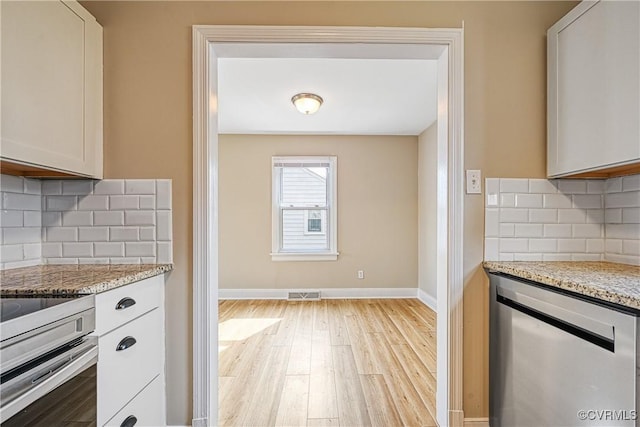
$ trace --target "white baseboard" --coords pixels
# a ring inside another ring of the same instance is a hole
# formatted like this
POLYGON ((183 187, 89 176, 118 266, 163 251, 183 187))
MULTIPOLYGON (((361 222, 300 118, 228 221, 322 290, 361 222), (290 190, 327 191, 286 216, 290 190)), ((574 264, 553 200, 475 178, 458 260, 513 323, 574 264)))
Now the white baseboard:
POLYGON ((218 289, 218 297, 220 300, 235 299, 287 299, 288 292, 307 291, 320 291, 322 299, 348 299, 385 298, 417 298, 417 288, 321 288, 319 289, 218 289))
POLYGON ((489 422, 488 418, 465 418, 464 421, 464 427, 489 427, 489 422))
POLYGON ((435 312, 437 312, 437 300, 433 297, 425 292, 421 289, 418 289, 417 294, 418 299, 430 308, 435 312))

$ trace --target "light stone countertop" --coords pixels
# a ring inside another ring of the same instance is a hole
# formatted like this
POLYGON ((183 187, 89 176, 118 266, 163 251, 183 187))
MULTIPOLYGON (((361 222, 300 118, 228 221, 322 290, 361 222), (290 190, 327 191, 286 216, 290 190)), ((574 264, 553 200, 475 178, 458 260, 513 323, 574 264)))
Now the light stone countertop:
POLYGON ((536 262, 508 262, 486 261, 482 264, 488 270, 503 273, 517 277, 530 280, 601 300, 640 310, 640 266, 636 266, 609 262, 582 262, 578 261, 536 262))
POLYGON ((143 264, 139 265, 127 264, 87 264, 83 265, 42 265, 4 270, 0 272, 0 295, 51 295, 74 294, 94 294, 106 291, 167 272, 173 269, 172 264, 143 264))

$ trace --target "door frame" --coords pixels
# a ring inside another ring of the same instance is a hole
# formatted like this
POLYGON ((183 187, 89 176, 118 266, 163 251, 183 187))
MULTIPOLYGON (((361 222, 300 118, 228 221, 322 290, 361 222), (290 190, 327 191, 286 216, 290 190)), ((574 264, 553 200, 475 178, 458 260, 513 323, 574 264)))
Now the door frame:
POLYGON ((217 43, 247 43, 341 43, 437 45, 445 48, 438 62, 437 265, 446 267, 437 270, 437 422, 443 426, 463 426, 462 351, 463 242, 464 115, 463 76, 463 48, 464 32, 463 28, 449 29, 363 27, 251 26, 229 26, 193 25, 193 421, 192 426, 212 426, 217 424, 218 400, 218 354, 217 349, 218 283, 218 171, 217 82, 217 43))

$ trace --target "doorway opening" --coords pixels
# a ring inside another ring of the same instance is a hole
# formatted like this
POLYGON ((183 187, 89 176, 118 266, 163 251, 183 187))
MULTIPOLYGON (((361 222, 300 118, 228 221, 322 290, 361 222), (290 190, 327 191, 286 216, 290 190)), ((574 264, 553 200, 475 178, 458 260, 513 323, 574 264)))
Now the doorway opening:
POLYGON ((264 57, 266 52, 273 57, 298 57, 312 45, 322 46, 325 56, 350 58, 362 55, 415 59, 428 57, 437 60, 438 86, 437 127, 437 290, 437 391, 436 396, 437 420, 440 425, 462 425, 462 254, 463 102, 463 29, 447 29, 318 27, 193 26, 194 106, 194 223, 193 284, 194 304, 193 425, 215 425, 217 421, 218 333, 217 328, 218 306, 218 100, 218 58, 240 58, 264 57))

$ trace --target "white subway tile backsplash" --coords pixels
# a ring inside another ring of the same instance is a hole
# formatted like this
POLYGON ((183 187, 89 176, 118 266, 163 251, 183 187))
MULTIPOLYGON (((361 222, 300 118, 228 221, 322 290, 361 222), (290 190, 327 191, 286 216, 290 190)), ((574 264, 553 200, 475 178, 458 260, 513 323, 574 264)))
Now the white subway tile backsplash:
POLYGON ((557 192, 557 182, 544 179, 529 179, 529 188, 528 192, 531 193, 552 194, 557 192))
POLYGON ((93 257, 93 243, 76 243, 78 242, 71 243, 66 242, 62 244, 63 246, 63 255, 65 258, 74 257, 72 258, 85 257, 93 257))
POLYGON ((17 244, 34 243, 39 243, 41 240, 41 233, 40 228, 36 227, 17 227, 15 228, 4 228, 3 233, 3 239, 2 243, 5 245, 17 244))
POLYGON ((75 227, 47 227, 45 233, 47 242, 74 242, 78 240, 78 229, 75 227))
POLYGON ((604 238, 604 227, 600 224, 572 224, 572 234, 574 238, 604 238))
POLYGON ((513 260, 516 261, 542 261, 543 254, 535 253, 516 253, 512 255, 514 256, 513 260))
POLYGON ((69 211, 77 209, 77 196, 45 196, 45 209, 48 211, 69 211))
POLYGON ((545 224, 543 230, 543 234, 545 238, 554 238, 571 237, 572 233, 572 229, 571 224, 545 224))
POLYGON ((149 225, 156 225, 156 218, 155 211, 125 211, 125 225, 136 225, 140 226, 149 225))
POLYGON ((607 208, 606 210, 605 208, 605 223, 610 224, 618 223, 622 223, 622 210, 621 208, 615 209, 611 209, 607 208))
POLYGON ((13 210, 2 210, 0 213, 0 227, 22 227, 24 223, 23 220, 23 211, 13 210))
POLYGON ((510 208, 500 208, 500 222, 505 223, 524 223, 528 222, 528 210, 524 209, 510 208))
POLYGON ((605 231, 607 238, 618 239, 638 239, 640 235, 640 224, 606 224, 606 228, 605 231))
POLYGON ((586 223, 586 211, 579 209, 558 209, 558 223, 565 224, 586 223))
POLYGON ((156 241, 156 228, 154 227, 140 227, 139 233, 139 237, 140 241, 156 241))
MULTIPOLYGON (((499 233, 499 210, 496 208, 487 208, 485 212, 485 236, 490 237, 498 237, 499 233)), ((161 213, 159 212, 155 215, 157 215, 157 223, 159 228, 161 228, 161 213)), ((166 240, 165 238, 160 240, 166 240)))
POLYGON ((583 209, 599 209, 603 208, 603 199, 602 195, 596 194, 589 194, 587 195, 573 195, 573 207, 583 209))
POLYGON ((125 256, 130 257, 136 256, 143 257, 156 257, 156 242, 126 242, 125 245, 125 256))
POLYGON ((606 253, 622 253, 623 241, 624 240, 619 239, 607 238, 605 242, 605 249, 606 253))
POLYGON ((516 205, 516 195, 511 193, 507 193, 505 194, 501 194, 500 197, 500 206, 503 207, 509 208, 510 207, 515 207, 516 205))
POLYGON ((617 177, 619 178, 613 178, 606 180, 605 187, 605 194, 618 192, 622 192, 622 177, 617 177))
POLYGON ((632 224, 636 224, 640 223, 640 208, 625 208, 623 209, 622 210, 622 222, 627 224, 632 223, 632 224))
POLYGON ((58 180, 46 180, 42 182, 41 190, 43 195, 62 195, 62 181, 58 180))
POLYGON ((528 249, 528 240, 523 238, 501 238, 499 246, 500 250, 500 253, 507 253, 526 252, 528 249))
POLYGON ((24 193, 27 194, 41 195, 42 193, 42 187, 41 183, 42 181, 35 179, 24 179, 24 193))
POLYGON ((635 255, 640 256, 640 240, 624 240, 623 243, 623 254, 630 255, 635 255))
POLYGON ((572 200, 570 196, 563 194, 544 194, 543 197, 543 208, 572 208, 572 200))
POLYGON ((586 222, 589 223, 600 224, 604 224, 604 220, 605 210, 603 209, 587 209, 586 212, 586 222))
POLYGON ((571 260, 574 261, 601 261, 602 259, 602 255, 600 254, 591 254, 587 253, 583 254, 576 253, 571 255, 571 260))
POLYGON ((529 239, 529 252, 540 253, 549 253, 557 251, 557 240, 548 238, 543 238, 539 239, 529 239))
POLYGON ((98 195, 120 195, 124 194, 124 180, 103 180, 95 182, 93 194, 98 195))
POLYGON ((66 227, 69 226, 87 226, 92 225, 93 219, 93 213, 89 211, 69 211, 62 214, 62 225, 66 227))
POLYGON ((640 256, 633 255, 613 254, 606 254, 605 257, 607 261, 635 265, 640 265, 640 256))
POLYGON ((515 260, 515 254, 513 253, 500 253, 499 257, 499 261, 506 261, 510 262, 515 260))
POLYGON ((156 197, 152 195, 141 195, 143 196, 139 196, 139 207, 142 211, 142 209, 155 210, 156 208, 156 197))
POLYGON ((25 227, 42 227, 42 213, 39 211, 23 211, 23 222, 25 227))
POLYGON ((543 224, 515 224, 515 237, 528 237, 539 238, 543 237, 543 224))
POLYGON ((93 213, 94 225, 97 226, 105 226, 103 225, 112 226, 124 225, 124 211, 97 211, 93 213))
POLYGON ((626 176, 622 178, 622 191, 627 192, 636 191, 640 191, 640 174, 636 175, 626 176))
POLYGON ((42 256, 45 258, 57 258, 62 257, 62 243, 56 242, 42 242, 42 256))
POLYGON ((93 189, 93 181, 89 180, 62 180, 62 195, 87 195, 91 193, 93 189))
POLYGON ((29 194, 20 194, 16 193, 2 192, 2 208, 8 210, 33 210, 37 211, 41 210, 41 196, 29 194))
POLYGON ((543 254, 543 261, 572 261, 571 254, 553 253, 552 253, 546 253, 548 254, 543 254))
MULTIPOLYGON (((499 243, 500 239, 496 238, 485 238, 485 252, 484 256, 485 260, 492 261, 499 261, 499 243)), ((160 257, 161 252, 159 247, 158 250, 158 256, 160 257)))
POLYGON ((110 241, 121 241, 125 242, 130 241, 139 241, 139 227, 110 227, 110 241))
POLYGON ((571 253, 586 253, 586 239, 558 239, 557 243, 558 247, 558 252, 562 253, 566 252, 571 253))
POLYGON ((51 180, 43 181, 2 175, 0 179, 0 269, 43 263, 139 263, 172 262, 171 180, 51 180))
POLYGON ((630 191, 632 192, 618 193, 613 193, 605 195, 605 201, 607 208, 615 208, 636 207, 640 206, 640 191, 630 191))
MULTIPOLYGON (((161 210, 170 210, 172 207, 172 184, 171 180, 161 179, 163 180, 156 180, 156 209, 161 210)), ((486 192, 488 193, 490 189, 486 188, 486 192)))
POLYGON ((516 194, 515 202, 516 208, 543 208, 543 198, 542 194, 516 194))
POLYGON ((527 179, 500 179, 500 193, 527 193, 529 190, 529 183, 527 179))
POLYGON ((79 241, 84 242, 104 242, 109 241, 109 227, 78 227, 79 235, 79 241))
POLYGON ((118 242, 99 242, 94 244, 94 256, 101 257, 124 257, 124 243, 118 242))
POLYGON ((83 197, 79 197, 78 201, 78 205, 77 210, 105 211, 109 209, 109 197, 102 195, 88 195, 83 197))
POLYGON ((586 242, 586 252, 589 253, 596 253, 602 255, 605 251, 605 239, 601 238, 599 239, 587 239, 586 242))
POLYGON ((10 175, 2 175, 0 179, 0 191, 5 192, 20 193, 24 193, 24 188, 23 179, 19 177, 10 175))
POLYGON ((587 183, 587 193, 592 194, 597 194, 601 195, 605 193, 605 188, 606 180, 588 180, 587 183))
POLYGON ((555 209, 529 209, 529 223, 558 223, 558 211, 555 209))
POLYGON ((139 195, 146 194, 155 194, 155 180, 125 180, 125 194, 135 194, 139 195))
POLYGON ((587 192, 587 185, 585 180, 558 180, 558 186, 559 192, 565 194, 583 194, 587 192))
POLYGON ((515 224, 500 224, 499 227, 499 237, 514 237, 515 235, 515 224))
POLYGON ((126 195, 124 196, 109 196, 109 202, 110 210, 118 210, 139 209, 139 196, 131 195, 126 195))

